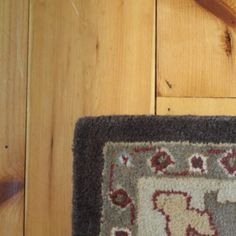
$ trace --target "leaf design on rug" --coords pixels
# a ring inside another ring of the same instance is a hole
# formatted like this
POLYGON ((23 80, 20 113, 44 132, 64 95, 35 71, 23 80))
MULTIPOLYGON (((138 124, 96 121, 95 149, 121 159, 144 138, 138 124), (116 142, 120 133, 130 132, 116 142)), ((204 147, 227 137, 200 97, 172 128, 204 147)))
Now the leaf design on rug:
POLYGON ((113 204, 114 204, 122 208, 124 208, 128 206, 132 201, 130 197, 128 196, 127 192, 123 189, 120 189, 116 190, 110 194, 110 198, 113 204))
POLYGON ((219 159, 219 163, 220 165, 224 170, 228 176, 232 177, 235 176, 236 172, 236 151, 231 149, 232 150, 227 151, 223 156, 223 157, 219 159))
POLYGON ((153 156, 151 157, 150 162, 151 167, 154 171, 156 173, 160 171, 161 172, 162 172, 166 169, 171 165, 175 163, 172 156, 167 149, 162 148, 158 148, 153 156))
POLYGON ((116 227, 112 229, 111 236, 131 236, 131 231, 128 229, 122 228, 118 228, 116 227))
POLYGON ((134 166, 132 164, 132 157, 127 153, 123 153, 118 157, 119 163, 119 165, 122 166, 130 167, 134 166))
POLYGON ((192 172, 203 173, 207 173, 207 157, 204 156, 197 153, 195 154, 193 154, 189 159, 189 164, 191 173, 192 172))
POLYGON ((120 188, 121 189, 116 190, 109 194, 111 201, 113 204, 121 208, 125 208, 129 206, 130 206, 130 222, 132 226, 135 222, 135 206, 132 200, 128 195, 128 194, 124 189, 120 188))

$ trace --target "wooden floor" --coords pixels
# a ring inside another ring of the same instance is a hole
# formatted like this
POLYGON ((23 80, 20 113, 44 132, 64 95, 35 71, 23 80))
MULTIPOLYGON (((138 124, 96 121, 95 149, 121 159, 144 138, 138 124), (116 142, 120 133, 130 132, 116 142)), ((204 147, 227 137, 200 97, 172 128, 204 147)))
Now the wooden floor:
POLYGON ((71 234, 72 157, 71 150, 74 124, 78 118, 86 115, 117 114, 142 114, 177 115, 188 114, 211 115, 236 115, 236 37, 235 23, 236 0, 216 1, 184 0, 22 0, 0 0, 0 130, 0 236, 66 236, 71 234))

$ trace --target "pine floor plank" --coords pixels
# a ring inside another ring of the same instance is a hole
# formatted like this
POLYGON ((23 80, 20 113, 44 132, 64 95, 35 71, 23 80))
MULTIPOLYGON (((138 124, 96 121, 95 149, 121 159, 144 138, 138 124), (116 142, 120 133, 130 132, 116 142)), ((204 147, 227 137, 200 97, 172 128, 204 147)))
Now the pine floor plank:
POLYGON ((154 63, 155 43, 155 0, 131 0, 127 1, 117 0, 112 1, 108 0, 95 1, 89 0, 31 0, 30 15, 30 38, 29 93, 28 97, 29 107, 27 149, 27 185, 26 236, 63 236, 71 234, 72 155, 71 149, 74 125, 77 118, 86 115, 117 114, 154 114, 155 106, 155 67, 154 63))
POLYGON ((23 236, 24 218, 24 174, 25 157, 26 103, 27 75, 28 19, 28 0, 1 0, 0 3, 0 88, 0 109, 1 113, 0 120, 0 205, 0 236, 23 236))
POLYGON ((235 78, 236 70, 236 55, 234 46, 236 43, 236 32, 235 28, 236 24, 236 0, 213 1, 197 0, 193 1, 185 0, 159 0, 157 3, 157 75, 158 79, 157 84, 158 96, 167 97, 236 97, 236 82, 235 78))
POLYGON ((157 111, 157 115, 214 115, 221 115, 225 116, 226 115, 231 116, 236 115, 236 99, 232 98, 190 98, 168 97, 158 97, 157 100, 157 105, 156 109, 157 111))

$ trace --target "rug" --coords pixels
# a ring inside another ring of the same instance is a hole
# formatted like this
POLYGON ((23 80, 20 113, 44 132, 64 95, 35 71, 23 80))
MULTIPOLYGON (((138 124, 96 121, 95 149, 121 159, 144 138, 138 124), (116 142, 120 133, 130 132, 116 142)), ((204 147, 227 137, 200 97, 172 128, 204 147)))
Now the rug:
POLYGON ((73 236, 198 236, 236 236, 236 117, 207 117, 185 116, 170 117, 162 116, 105 116, 103 117, 89 117, 80 119, 76 125, 75 131, 73 153, 74 151, 73 176, 74 185, 73 192, 73 236))

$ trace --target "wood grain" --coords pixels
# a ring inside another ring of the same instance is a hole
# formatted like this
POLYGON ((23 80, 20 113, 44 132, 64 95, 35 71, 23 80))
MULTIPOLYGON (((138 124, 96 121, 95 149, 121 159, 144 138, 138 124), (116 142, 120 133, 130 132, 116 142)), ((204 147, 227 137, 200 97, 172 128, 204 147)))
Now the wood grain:
POLYGON ((195 0, 198 4, 213 14, 218 17, 228 25, 232 27, 235 27, 236 25, 236 1, 234 0, 195 0))
MULTIPOLYGON (((207 9, 198 4, 201 0, 174 0, 161 0, 157 2, 157 73, 158 81, 157 86, 158 92, 158 96, 191 97, 236 97, 236 82, 235 78, 236 70, 236 58, 235 47, 236 43, 235 36, 235 27, 229 24, 229 19, 234 19, 234 11, 230 12, 230 8, 235 9, 236 2, 232 0, 224 1, 213 1, 209 4, 207 9), (227 17, 220 15, 214 8, 218 2, 218 12, 221 8, 221 14, 226 12, 219 3, 227 2, 230 7, 227 12, 231 14, 227 17)), ((205 3, 210 1, 203 1, 205 3)))
POLYGON ((0 205, 0 236, 23 236, 24 212, 24 171, 25 157, 26 101, 27 71, 27 56, 28 24, 28 0, 0 0, 0 64, 0 109, 1 113, 0 120, 0 205))
POLYGON ((169 97, 158 97, 157 100, 157 115, 213 115, 230 115, 228 116, 236 115, 236 99, 232 98, 189 98, 169 97))
POLYGON ((30 16, 30 38, 29 103, 27 150, 27 197, 26 220, 26 236, 32 236, 63 236, 71 234, 72 154, 71 150, 74 124, 77 118, 86 115, 115 114, 154 114, 155 106, 154 51, 155 45, 155 0, 116 0, 112 1, 108 0, 95 1, 89 0, 56 0, 46 1, 31 0, 30 16))

